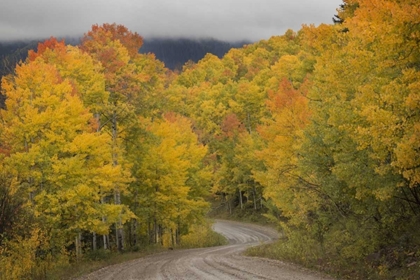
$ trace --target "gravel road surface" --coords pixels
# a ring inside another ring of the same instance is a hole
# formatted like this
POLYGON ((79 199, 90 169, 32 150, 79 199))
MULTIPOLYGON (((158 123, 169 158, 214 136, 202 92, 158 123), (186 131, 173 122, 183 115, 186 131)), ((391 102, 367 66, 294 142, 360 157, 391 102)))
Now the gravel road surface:
POLYGON ((221 280, 226 279, 271 279, 275 280, 292 279, 296 280, 300 279, 310 280, 333 279, 319 273, 302 268, 296 265, 268 259, 242 256, 241 253, 248 247, 275 240, 278 236, 277 232, 272 229, 255 225, 236 222, 219 220, 214 225, 214 230, 224 235, 229 241, 229 245, 216 247, 184 250, 177 250, 161 253, 119 264, 103 268, 97 271, 79 278, 80 280, 91 279, 111 280, 122 279, 195 279, 221 280))

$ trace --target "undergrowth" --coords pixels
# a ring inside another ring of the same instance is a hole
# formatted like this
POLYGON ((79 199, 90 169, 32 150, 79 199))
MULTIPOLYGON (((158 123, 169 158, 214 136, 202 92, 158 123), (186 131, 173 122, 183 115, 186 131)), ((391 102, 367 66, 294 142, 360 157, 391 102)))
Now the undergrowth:
POLYGON ((413 257, 410 261, 397 265, 391 265, 391 262, 396 260, 397 256, 395 251, 390 250, 380 258, 375 259, 371 256, 355 260, 351 260, 344 258, 338 254, 332 252, 326 245, 322 246, 318 243, 306 237, 303 233, 295 234, 287 238, 285 237, 272 244, 265 244, 250 248, 246 251, 246 255, 280 260, 294 263, 316 270, 326 273, 338 279, 363 279, 382 280, 382 279, 405 280, 411 280, 420 279, 420 271, 417 259, 413 257))
MULTIPOLYGON (((230 210, 220 201, 213 201, 212 210, 208 215, 212 218, 223 219, 254 223, 279 228, 280 223, 284 225, 280 231, 283 237, 274 243, 251 247, 246 251, 246 255, 269 258, 293 263, 328 274, 338 279, 361 279, 381 280, 385 279, 400 280, 415 280, 420 279, 420 246, 388 246, 375 253, 364 255, 359 252, 349 252, 350 248, 357 248, 357 244, 345 250, 341 249, 345 243, 344 236, 327 236, 321 242, 312 236, 307 230, 291 229, 284 223, 279 222, 277 215, 272 209, 260 209, 256 211, 249 205, 245 204, 243 209, 236 207, 230 210)), ((374 242, 370 240, 365 243, 374 242)))
POLYGON ((224 236, 212 230, 211 223, 207 223, 202 225, 193 225, 189 234, 185 235, 181 237, 181 243, 179 248, 197 248, 210 247, 224 245, 228 243, 224 236))

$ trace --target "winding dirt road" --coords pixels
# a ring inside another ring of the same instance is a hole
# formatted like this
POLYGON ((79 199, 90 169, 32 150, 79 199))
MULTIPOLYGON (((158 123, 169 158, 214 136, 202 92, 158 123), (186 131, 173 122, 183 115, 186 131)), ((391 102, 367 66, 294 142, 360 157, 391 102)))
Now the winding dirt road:
POLYGON ((149 256, 120 264, 107 267, 78 279, 103 279, 107 280, 120 279, 204 279, 212 280, 233 279, 295 279, 309 280, 332 279, 321 274, 288 263, 260 258, 242 256, 241 253, 250 246, 254 246, 264 242, 271 242, 278 237, 277 232, 268 228, 255 225, 229 221, 217 221, 214 225, 214 230, 224 235, 229 241, 229 245, 217 247, 170 251, 149 256))

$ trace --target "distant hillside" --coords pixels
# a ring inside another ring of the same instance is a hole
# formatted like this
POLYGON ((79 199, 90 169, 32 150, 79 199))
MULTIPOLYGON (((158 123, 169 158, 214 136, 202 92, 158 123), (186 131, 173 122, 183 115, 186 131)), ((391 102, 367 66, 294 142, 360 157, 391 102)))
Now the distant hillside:
POLYGON ((243 41, 243 42, 232 43, 210 39, 201 39, 197 40, 187 39, 173 39, 162 38, 158 39, 145 39, 143 45, 140 50, 141 53, 154 53, 158 59, 164 62, 167 67, 173 70, 176 69, 182 69, 182 66, 189 60, 196 62, 203 58, 208 53, 221 57, 232 48, 239 48, 246 44, 251 43, 243 41))
MULTIPOLYGON (((18 41, 20 42, 6 43, 0 43, 0 81, 3 76, 12 73, 17 63, 22 60, 26 59, 28 51, 32 49, 36 48, 38 41, 18 41)), ((0 87, 0 108, 3 108, 4 104, 4 97, 1 93, 1 84, 0 87)))
MULTIPOLYGON (((164 62, 167 67, 173 70, 176 69, 181 69, 184 64, 189 60, 196 62, 203 58, 207 53, 211 53, 219 57, 221 57, 232 48, 240 48, 245 44, 249 44, 250 42, 245 41, 233 43, 210 39, 195 39, 176 38, 172 39, 162 38, 157 38, 153 39, 145 39, 143 45, 140 50, 141 53, 154 53, 158 59, 164 62)), ((32 49, 36 49, 38 41, 19 41, 17 42, 9 42, 5 43, 0 42, 0 76, 10 73, 10 67, 14 67, 20 60, 26 60, 28 50, 32 49)), ((72 38, 73 39, 66 39, 66 43, 74 45, 80 40, 72 38)))
POLYGON ((18 41, 20 42, 4 43, 0 43, 0 77, 11 72, 19 61, 26 59, 28 51, 37 47, 38 41, 18 41))

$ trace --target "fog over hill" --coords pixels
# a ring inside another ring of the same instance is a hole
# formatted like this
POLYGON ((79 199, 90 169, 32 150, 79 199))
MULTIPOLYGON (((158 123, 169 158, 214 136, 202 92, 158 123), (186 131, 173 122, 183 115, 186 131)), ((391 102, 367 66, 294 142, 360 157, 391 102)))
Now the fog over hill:
POLYGON ((112 1, 108 0, 94 1, 77 0, 69 1, 59 1, 7 0, 1 2, 0 17, 0 40, 32 39, 43 38, 51 36, 78 36, 90 28, 92 24, 113 23, 125 25, 131 30, 140 34, 146 38, 156 37, 169 38, 212 38, 225 41, 236 41, 245 39, 253 41, 267 39, 273 35, 282 34, 288 29, 299 30, 302 24, 312 24, 331 23, 331 18, 343 0, 300 0, 296 1, 278 0, 204 0, 198 1, 184 0, 180 1, 158 0, 141 0, 137 1, 127 0, 112 1))

